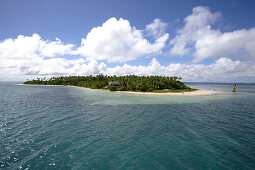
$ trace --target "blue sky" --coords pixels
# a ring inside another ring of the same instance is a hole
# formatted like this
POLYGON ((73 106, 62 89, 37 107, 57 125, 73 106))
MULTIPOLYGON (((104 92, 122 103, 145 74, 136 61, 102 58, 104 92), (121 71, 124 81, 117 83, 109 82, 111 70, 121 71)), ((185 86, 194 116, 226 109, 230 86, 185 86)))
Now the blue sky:
MULTIPOLYGON (((66 42, 76 43, 80 43, 80 39, 86 35, 92 28, 100 25, 108 19, 112 17, 128 19, 134 26, 141 29, 147 24, 158 18, 166 22, 173 24, 174 29, 179 26, 175 24, 175 20, 179 19, 181 20, 191 13, 192 8, 196 6, 208 6, 213 11, 220 11, 224 17, 221 19, 222 25, 224 31, 230 31, 234 29, 250 28, 254 26, 254 19, 255 13, 254 9, 255 3, 253 0, 138 0, 46 0, 42 1, 36 0, 0 0, 0 21, 1 25, 0 39, 2 40, 6 38, 14 38, 20 35, 30 35, 36 32, 46 39, 54 39, 57 37, 66 42)), ((169 31, 173 32, 175 31, 170 29, 169 31)))
POLYGON ((46 0, 42 1, 36 0, 0 0, 0 71, 5 74, 0 76, 0 80, 23 80, 29 78, 60 75, 85 75, 102 73, 110 75, 114 74, 121 75, 127 74, 181 76, 187 81, 255 82, 255 67, 254 63, 255 59, 253 47, 255 48, 254 31, 254 11, 255 1, 251 0, 151 0, 104 0, 46 0), (127 33, 127 36, 119 37, 122 33, 127 33), (116 44, 121 44, 121 48, 117 48, 116 44), (233 42, 233 47, 228 46, 233 42), (87 37, 91 33, 92 37, 87 37), (81 43, 84 38, 84 44, 81 43), (143 44, 146 40, 148 43, 143 44))

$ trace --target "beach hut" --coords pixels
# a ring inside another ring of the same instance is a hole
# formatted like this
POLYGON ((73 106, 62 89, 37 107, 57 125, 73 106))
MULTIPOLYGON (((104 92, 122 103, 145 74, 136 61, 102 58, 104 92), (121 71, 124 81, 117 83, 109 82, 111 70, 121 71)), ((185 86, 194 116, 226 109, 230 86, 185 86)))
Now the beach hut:
POLYGON ((118 82, 109 82, 109 86, 120 86, 120 83, 118 82))

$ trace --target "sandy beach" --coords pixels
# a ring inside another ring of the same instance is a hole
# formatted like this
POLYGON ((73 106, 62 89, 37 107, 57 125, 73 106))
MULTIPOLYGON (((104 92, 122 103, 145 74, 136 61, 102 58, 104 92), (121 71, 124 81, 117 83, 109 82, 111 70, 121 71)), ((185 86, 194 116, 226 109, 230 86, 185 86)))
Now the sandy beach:
MULTIPOLYGON (((220 93, 220 92, 209 90, 198 90, 190 92, 186 92, 174 93, 170 92, 166 93, 161 93, 145 92, 140 92, 124 91, 113 91, 101 89, 94 89, 83 87, 76 86, 72 86, 66 85, 69 87, 81 88, 85 89, 101 91, 116 93, 134 94, 137 95, 145 95, 162 96, 198 96, 211 95, 215 95, 220 93)), ((66 86, 64 85, 29 85, 31 86, 66 86)), ((27 85, 29 84, 18 84, 21 85, 27 85)))
POLYGON ((189 92, 173 93, 169 92, 171 93, 160 93, 144 92, 138 92, 122 91, 116 91, 119 93, 136 94, 139 95, 149 95, 164 96, 197 96, 208 95, 212 95, 219 94, 219 92, 207 90, 197 90, 195 91, 189 92))

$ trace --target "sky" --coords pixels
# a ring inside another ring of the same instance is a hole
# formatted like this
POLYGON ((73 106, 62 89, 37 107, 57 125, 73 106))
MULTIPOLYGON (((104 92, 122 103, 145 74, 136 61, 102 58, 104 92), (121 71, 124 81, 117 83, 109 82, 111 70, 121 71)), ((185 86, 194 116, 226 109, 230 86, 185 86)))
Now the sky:
POLYGON ((40 77, 64 76, 73 75, 95 75, 100 74, 121 76, 130 74, 141 75, 181 76, 183 81, 206 82, 255 82, 255 13, 254 9, 255 1, 250 0, 132 0, 29 0, 0 0, 0 81, 23 81, 40 77))

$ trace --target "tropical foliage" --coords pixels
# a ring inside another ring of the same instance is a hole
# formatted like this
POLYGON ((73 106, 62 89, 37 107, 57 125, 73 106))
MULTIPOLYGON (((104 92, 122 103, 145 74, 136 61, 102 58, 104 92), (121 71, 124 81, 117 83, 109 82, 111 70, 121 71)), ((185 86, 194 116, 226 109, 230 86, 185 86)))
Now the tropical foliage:
POLYGON ((186 91, 190 91, 194 90, 180 82, 181 78, 179 77, 148 76, 138 76, 134 75, 120 76, 119 77, 115 76, 109 76, 100 74, 96 76, 75 76, 57 77, 53 77, 49 79, 43 78, 45 79, 39 79, 30 81, 26 81, 24 84, 48 85, 65 85, 85 87, 95 89, 108 89, 112 91, 132 91, 153 92, 173 92, 176 90, 177 92, 186 91), (119 82, 121 86, 109 86, 109 82, 119 82))

